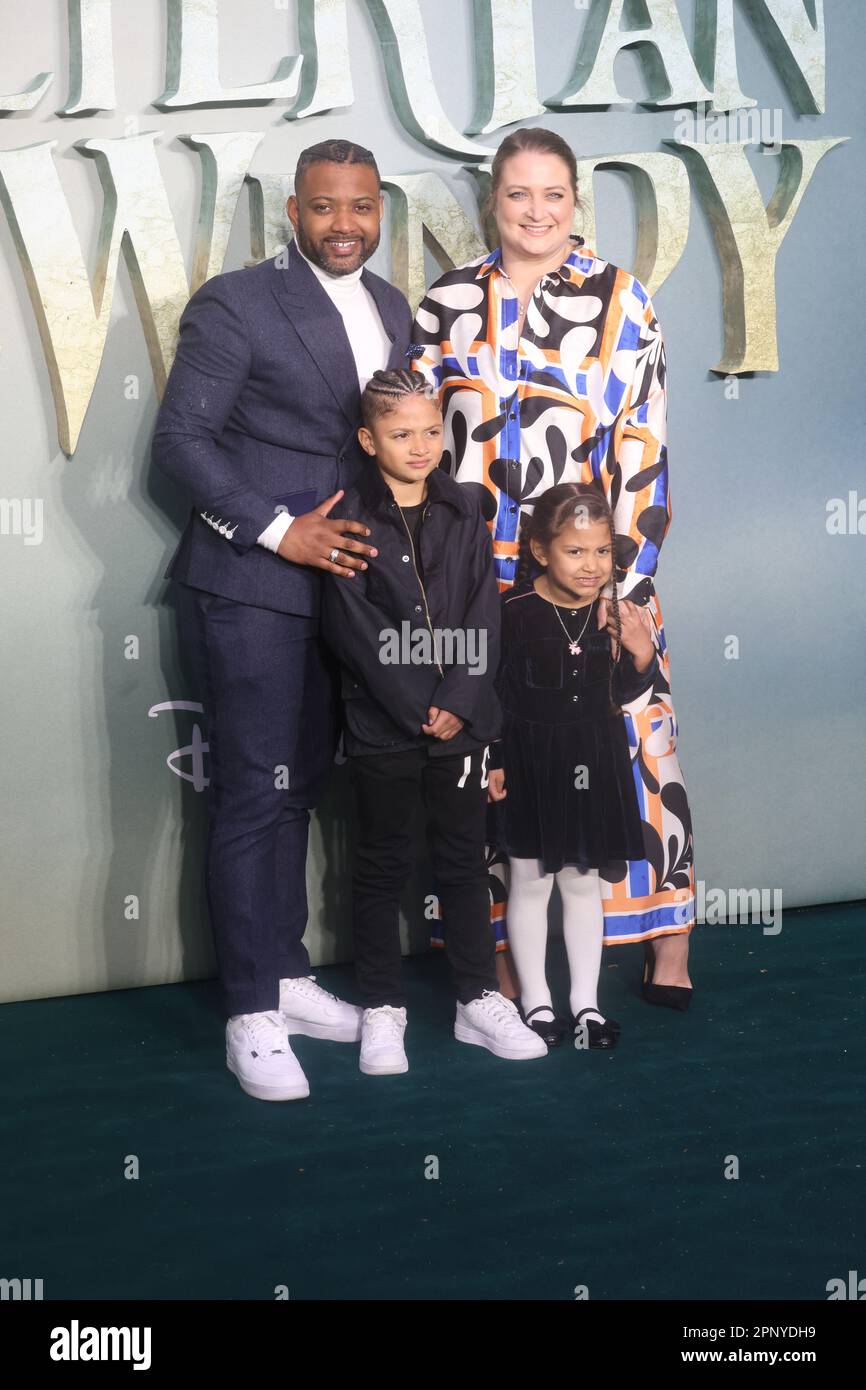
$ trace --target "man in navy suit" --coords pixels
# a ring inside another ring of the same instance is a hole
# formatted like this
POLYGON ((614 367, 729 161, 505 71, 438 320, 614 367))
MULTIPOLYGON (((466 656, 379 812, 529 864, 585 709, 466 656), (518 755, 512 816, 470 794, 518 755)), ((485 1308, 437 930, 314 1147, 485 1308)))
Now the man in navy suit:
POLYGON ((364 466, 357 438, 361 390, 376 369, 404 365, 412 327, 409 307, 400 292, 363 267, 379 244, 383 199, 373 154, 347 141, 326 141, 301 153, 287 210, 296 236, 288 251, 253 267, 215 276, 192 296, 181 318, 178 349, 156 425, 152 460, 192 496, 192 513, 167 573, 176 583, 181 636, 194 661, 207 719, 210 765, 207 895, 227 1010, 226 1063, 247 1093, 270 1101, 308 1096, 310 1087, 288 1041, 291 1033, 347 1041, 360 1038, 361 1012, 315 984, 303 938, 307 917, 305 876, 309 815, 327 781, 336 743, 336 706, 330 666, 319 637, 320 594, 324 570, 348 583, 377 556, 364 524, 328 518, 330 511, 364 466))

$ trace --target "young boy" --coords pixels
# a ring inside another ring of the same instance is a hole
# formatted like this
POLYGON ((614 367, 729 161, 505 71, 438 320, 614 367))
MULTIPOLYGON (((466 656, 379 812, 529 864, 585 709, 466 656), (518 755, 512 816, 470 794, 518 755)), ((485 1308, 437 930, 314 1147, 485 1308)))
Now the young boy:
POLYGON ((493 568, 489 531, 472 494, 441 470, 442 418, 435 394, 419 373, 403 371, 376 372, 363 393, 360 443, 373 462, 330 514, 365 523, 378 553, 350 577, 327 576, 321 630, 341 663, 346 749, 358 810, 358 835, 353 883, 353 924, 356 968, 364 1010, 359 1068, 370 1075, 408 1071, 403 1039, 406 1023, 399 930, 399 899, 413 867, 414 822, 419 799, 425 808, 433 865, 440 888, 447 952, 457 991, 456 1038, 512 1060, 543 1056, 548 1049, 497 989, 485 853, 488 742, 499 735, 500 710, 493 686, 499 659, 500 601, 493 568))

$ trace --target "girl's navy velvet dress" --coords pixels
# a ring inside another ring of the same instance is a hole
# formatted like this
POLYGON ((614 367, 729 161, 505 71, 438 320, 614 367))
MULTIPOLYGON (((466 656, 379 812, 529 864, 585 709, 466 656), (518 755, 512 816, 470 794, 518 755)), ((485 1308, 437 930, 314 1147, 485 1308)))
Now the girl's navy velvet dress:
MULTIPOLYGON (((506 799, 493 805, 491 836, 499 849, 511 857, 541 859, 545 872, 556 872, 566 864, 598 870, 615 862, 644 857, 644 843, 624 716, 611 710, 609 679, 612 663, 611 640, 606 631, 597 629, 597 604, 557 609, 570 635, 577 640, 591 607, 577 656, 572 654, 552 603, 540 596, 530 580, 507 591, 502 600, 502 658, 496 684, 503 710, 503 740, 491 749, 490 766, 505 766, 506 799)), ((621 704, 633 700, 651 686, 658 670, 656 654, 647 670, 639 673, 624 647, 613 677, 613 697, 621 704)))

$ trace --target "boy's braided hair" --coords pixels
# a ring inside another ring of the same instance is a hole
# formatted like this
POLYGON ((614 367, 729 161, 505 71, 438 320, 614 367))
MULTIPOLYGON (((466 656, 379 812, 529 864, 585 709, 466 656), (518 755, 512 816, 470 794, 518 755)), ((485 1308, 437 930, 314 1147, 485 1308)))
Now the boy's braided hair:
POLYGON ((394 410, 401 401, 414 395, 423 395, 438 404, 437 392, 421 373, 406 369, 393 370, 377 370, 370 379, 361 396, 361 410, 363 423, 368 429, 373 421, 394 410))

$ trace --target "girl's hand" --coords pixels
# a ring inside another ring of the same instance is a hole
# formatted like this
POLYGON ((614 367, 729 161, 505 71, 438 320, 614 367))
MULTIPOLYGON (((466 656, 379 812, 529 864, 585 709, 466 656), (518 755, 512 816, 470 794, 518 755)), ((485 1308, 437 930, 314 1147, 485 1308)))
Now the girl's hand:
MULTIPOLYGON (((651 641, 654 629, 651 615, 648 606, 638 606, 633 604, 628 600, 620 600, 620 607, 621 611, 624 604, 629 604, 636 609, 646 629, 651 641)), ((597 626, 599 630, 608 626, 609 613, 608 608, 609 599, 601 598, 597 611, 597 626)))
POLYGON ((488 772, 488 801, 497 802, 503 799, 507 796, 505 785, 505 773, 504 769, 490 769, 488 772))
MULTIPOLYGON (((622 644, 632 655, 638 672, 645 669, 651 664, 654 654, 654 646, 648 631, 648 622, 651 623, 650 615, 629 600, 622 600, 619 604, 622 644)), ((607 617, 607 630, 611 637, 614 655, 616 659, 616 630, 611 607, 607 617)))
POLYGON ((451 739, 464 728, 463 721, 457 716, 447 711, 431 706, 428 710, 428 723, 421 726, 424 733, 444 741, 451 739))

